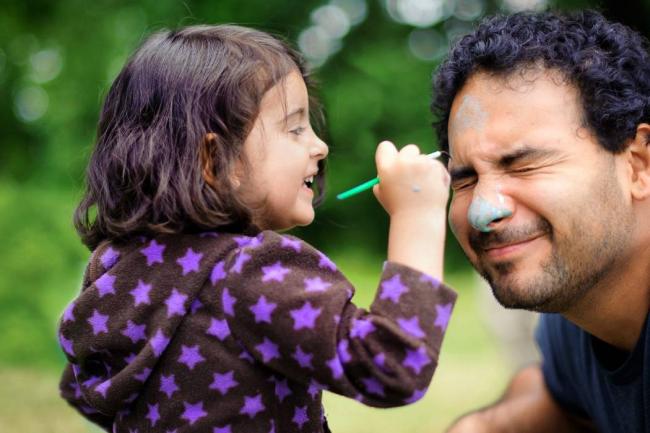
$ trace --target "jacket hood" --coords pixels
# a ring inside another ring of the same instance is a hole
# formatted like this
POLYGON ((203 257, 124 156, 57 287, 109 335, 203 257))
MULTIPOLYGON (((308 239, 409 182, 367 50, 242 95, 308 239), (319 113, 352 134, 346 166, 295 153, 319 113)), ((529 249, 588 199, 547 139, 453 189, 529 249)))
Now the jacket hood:
POLYGON ((151 373, 165 354, 166 349, 176 330, 188 313, 201 305, 196 296, 206 281, 217 268, 205 265, 205 261, 215 260, 224 251, 214 234, 197 235, 172 235, 146 239, 127 245, 102 244, 93 252, 85 273, 81 294, 66 309, 60 322, 59 341, 69 362, 68 375, 64 374, 62 388, 71 394, 69 400, 87 415, 96 414, 108 423, 140 395, 151 373), (175 263, 178 267, 162 266, 162 261, 175 263))

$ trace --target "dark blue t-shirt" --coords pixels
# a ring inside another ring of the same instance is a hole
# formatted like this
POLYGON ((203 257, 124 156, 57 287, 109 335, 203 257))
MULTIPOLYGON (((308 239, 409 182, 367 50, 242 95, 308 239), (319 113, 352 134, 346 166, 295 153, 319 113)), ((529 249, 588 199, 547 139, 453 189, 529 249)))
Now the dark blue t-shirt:
POLYGON ((546 383, 551 393, 560 405, 574 414, 593 421, 601 433, 650 433, 650 330, 650 322, 647 318, 639 340, 631 353, 623 352, 607 344, 584 331, 558 314, 542 314, 537 330, 536 338, 543 357, 542 368, 546 383))

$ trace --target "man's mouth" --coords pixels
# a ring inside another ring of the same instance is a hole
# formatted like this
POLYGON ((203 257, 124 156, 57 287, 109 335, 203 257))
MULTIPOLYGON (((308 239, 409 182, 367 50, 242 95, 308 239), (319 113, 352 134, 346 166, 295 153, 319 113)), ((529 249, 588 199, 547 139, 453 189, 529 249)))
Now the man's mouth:
POLYGON ((531 245, 537 240, 543 237, 543 233, 522 239, 505 242, 495 243, 493 242, 478 250, 480 255, 484 255, 493 260, 501 260, 512 257, 514 255, 519 253, 523 250, 531 245))

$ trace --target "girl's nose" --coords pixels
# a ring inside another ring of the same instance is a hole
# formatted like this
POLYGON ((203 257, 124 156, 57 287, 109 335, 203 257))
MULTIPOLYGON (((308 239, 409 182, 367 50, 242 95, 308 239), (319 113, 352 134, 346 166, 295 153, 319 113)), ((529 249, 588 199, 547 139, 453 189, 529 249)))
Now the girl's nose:
POLYGON ((476 188, 467 215, 470 225, 477 230, 484 232, 489 232, 493 230, 503 221, 512 215, 514 211, 514 207, 511 199, 503 195, 497 186, 492 185, 491 187, 476 188))
POLYGON ((312 144, 310 153, 313 158, 321 159, 325 159, 329 153, 329 149, 326 143, 318 137, 319 136, 314 135, 315 139, 312 144))

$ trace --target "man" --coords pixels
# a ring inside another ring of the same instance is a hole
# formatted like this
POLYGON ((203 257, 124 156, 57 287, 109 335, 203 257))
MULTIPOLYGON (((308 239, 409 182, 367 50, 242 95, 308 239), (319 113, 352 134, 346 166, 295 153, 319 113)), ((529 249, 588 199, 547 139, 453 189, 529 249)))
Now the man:
POLYGON ((525 13, 487 19, 455 45, 436 75, 433 110, 440 120, 436 125, 442 148, 449 151, 453 195, 449 216, 452 229, 472 264, 489 282, 495 296, 503 306, 542 312, 536 338, 542 355, 542 364, 526 368, 513 378, 504 396, 495 404, 461 418, 448 432, 650 432, 650 335, 648 319, 650 300, 650 61, 644 39, 623 25, 611 23, 594 11, 573 14, 525 13))

